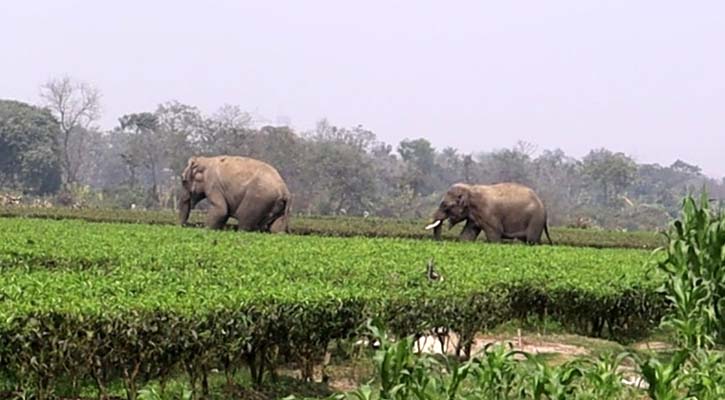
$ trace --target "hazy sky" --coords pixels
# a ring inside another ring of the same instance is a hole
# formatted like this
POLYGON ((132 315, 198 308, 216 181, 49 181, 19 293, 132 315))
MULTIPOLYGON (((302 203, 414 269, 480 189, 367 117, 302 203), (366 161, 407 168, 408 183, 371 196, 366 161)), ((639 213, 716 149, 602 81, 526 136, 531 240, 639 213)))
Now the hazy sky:
POLYGON ((446 1, 268 1, 61 1, 3 0, 0 6, 0 97, 38 103, 38 86, 49 78, 66 74, 95 84, 103 92, 103 128, 112 128, 123 113, 152 111, 158 103, 174 99, 211 112, 227 102, 274 120, 287 115, 296 129, 309 129, 323 116, 335 125, 351 127, 360 124, 376 133, 381 140, 395 144, 403 138, 427 137, 438 149, 449 145, 469 153, 513 146, 519 139, 534 143, 541 149, 559 148, 578 158, 596 146, 629 153, 640 162, 671 163, 678 158, 699 164, 707 174, 719 177, 725 174, 725 1, 714 1, 446 1))

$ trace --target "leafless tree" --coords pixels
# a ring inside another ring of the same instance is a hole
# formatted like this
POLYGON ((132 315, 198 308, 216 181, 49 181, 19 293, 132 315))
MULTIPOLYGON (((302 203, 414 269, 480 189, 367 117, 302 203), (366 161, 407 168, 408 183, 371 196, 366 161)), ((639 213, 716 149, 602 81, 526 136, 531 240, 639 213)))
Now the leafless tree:
POLYGON ((513 150, 524 154, 529 157, 533 157, 533 155, 537 152, 538 146, 532 143, 523 140, 519 140, 513 148, 513 150))
POLYGON ((51 79, 41 86, 40 96, 45 106, 49 108, 59 120, 61 132, 59 142, 61 150, 62 180, 64 187, 78 182, 79 173, 84 164, 89 130, 93 129, 92 125, 100 116, 100 102, 101 94, 97 88, 88 83, 74 80, 66 75, 60 78, 51 79))

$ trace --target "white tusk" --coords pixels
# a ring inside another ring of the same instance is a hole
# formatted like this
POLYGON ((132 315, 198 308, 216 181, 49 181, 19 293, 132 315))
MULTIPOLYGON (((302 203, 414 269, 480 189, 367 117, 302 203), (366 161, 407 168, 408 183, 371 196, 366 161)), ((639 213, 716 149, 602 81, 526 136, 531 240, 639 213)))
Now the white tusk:
POLYGON ((425 229, 428 230, 432 229, 440 225, 442 221, 440 220, 438 220, 426 226, 425 229))

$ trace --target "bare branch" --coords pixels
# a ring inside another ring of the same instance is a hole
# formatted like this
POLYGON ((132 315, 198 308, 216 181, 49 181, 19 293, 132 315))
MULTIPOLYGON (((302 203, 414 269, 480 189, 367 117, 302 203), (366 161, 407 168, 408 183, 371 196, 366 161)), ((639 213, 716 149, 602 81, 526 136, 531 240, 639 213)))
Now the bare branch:
POLYGON ((88 130, 92 129, 91 125, 100 118, 100 100, 101 96, 99 90, 87 82, 74 82, 69 76, 49 80, 40 87, 40 96, 44 104, 58 119, 61 130, 61 146, 63 165, 63 184, 76 183, 78 174, 82 167, 86 150, 86 138, 88 130))
POLYGON ((79 126, 86 128, 100 117, 100 100, 101 96, 99 90, 93 86, 85 82, 74 82, 68 75, 58 79, 52 79, 41 86, 41 91, 40 96, 43 101, 45 106, 55 113, 61 124, 61 128, 65 131, 70 131, 79 126))
POLYGON ((538 146, 532 143, 526 141, 520 140, 519 140, 514 147, 514 151, 517 151, 527 156, 531 157, 537 152, 538 148, 538 146))

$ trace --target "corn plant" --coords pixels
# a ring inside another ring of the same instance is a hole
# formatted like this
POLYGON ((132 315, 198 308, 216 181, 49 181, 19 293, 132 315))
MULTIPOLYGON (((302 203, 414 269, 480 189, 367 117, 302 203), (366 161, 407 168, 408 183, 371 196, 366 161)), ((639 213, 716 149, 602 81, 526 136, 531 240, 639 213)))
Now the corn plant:
POLYGON ((725 247, 725 220, 722 213, 710 210, 707 194, 704 190, 698 204, 691 195, 684 199, 681 219, 674 222, 667 236, 669 243, 665 248, 666 258, 658 263, 659 269, 668 275, 661 290, 665 295, 672 307, 672 312, 665 320, 666 324, 674 329, 683 347, 689 349, 709 348, 717 344, 725 343, 725 247))
POLYGON ((482 398, 493 399, 509 399, 515 394, 518 386, 521 382, 521 374, 520 363, 515 358, 516 355, 523 355, 523 352, 508 349, 502 345, 487 344, 484 348, 482 353, 477 355, 471 362, 470 372, 469 373, 473 381, 474 393, 482 398))
POLYGON ((410 336, 401 339, 396 342, 389 341, 386 336, 374 331, 374 337, 380 341, 380 349, 376 353, 374 357, 376 364, 377 377, 379 381, 381 399, 407 399, 413 396, 423 397, 428 385, 432 382, 431 371, 434 365, 429 357, 420 357, 415 354, 414 347, 414 337, 410 336))
MULTIPOLYGON (((541 362, 531 362, 529 371, 526 373, 527 377, 522 386, 520 392, 520 397, 527 397, 536 400, 548 399, 553 400, 562 400, 571 398, 576 392, 578 388, 577 382, 583 375, 579 360, 573 360, 558 366, 553 367, 541 362)), ((527 355, 531 361, 530 355, 527 355)))
POLYGON ((631 393, 624 385, 622 381, 623 377, 623 372, 622 367, 626 360, 632 357, 629 352, 622 352, 618 354, 608 352, 599 355, 596 360, 584 360, 582 363, 582 386, 577 398, 594 400, 599 399, 621 399, 630 398, 631 393))
POLYGON ((647 384, 647 394, 654 400, 673 400, 681 398, 679 391, 679 386, 684 372, 682 372, 688 357, 688 350, 682 349, 675 353, 671 360, 663 362, 655 357, 648 356, 643 358, 635 357, 639 370, 647 384))
POLYGON ((722 352, 698 350, 691 355, 691 365, 686 372, 683 382, 683 386, 687 388, 687 399, 712 400, 725 398, 725 357, 722 352))

